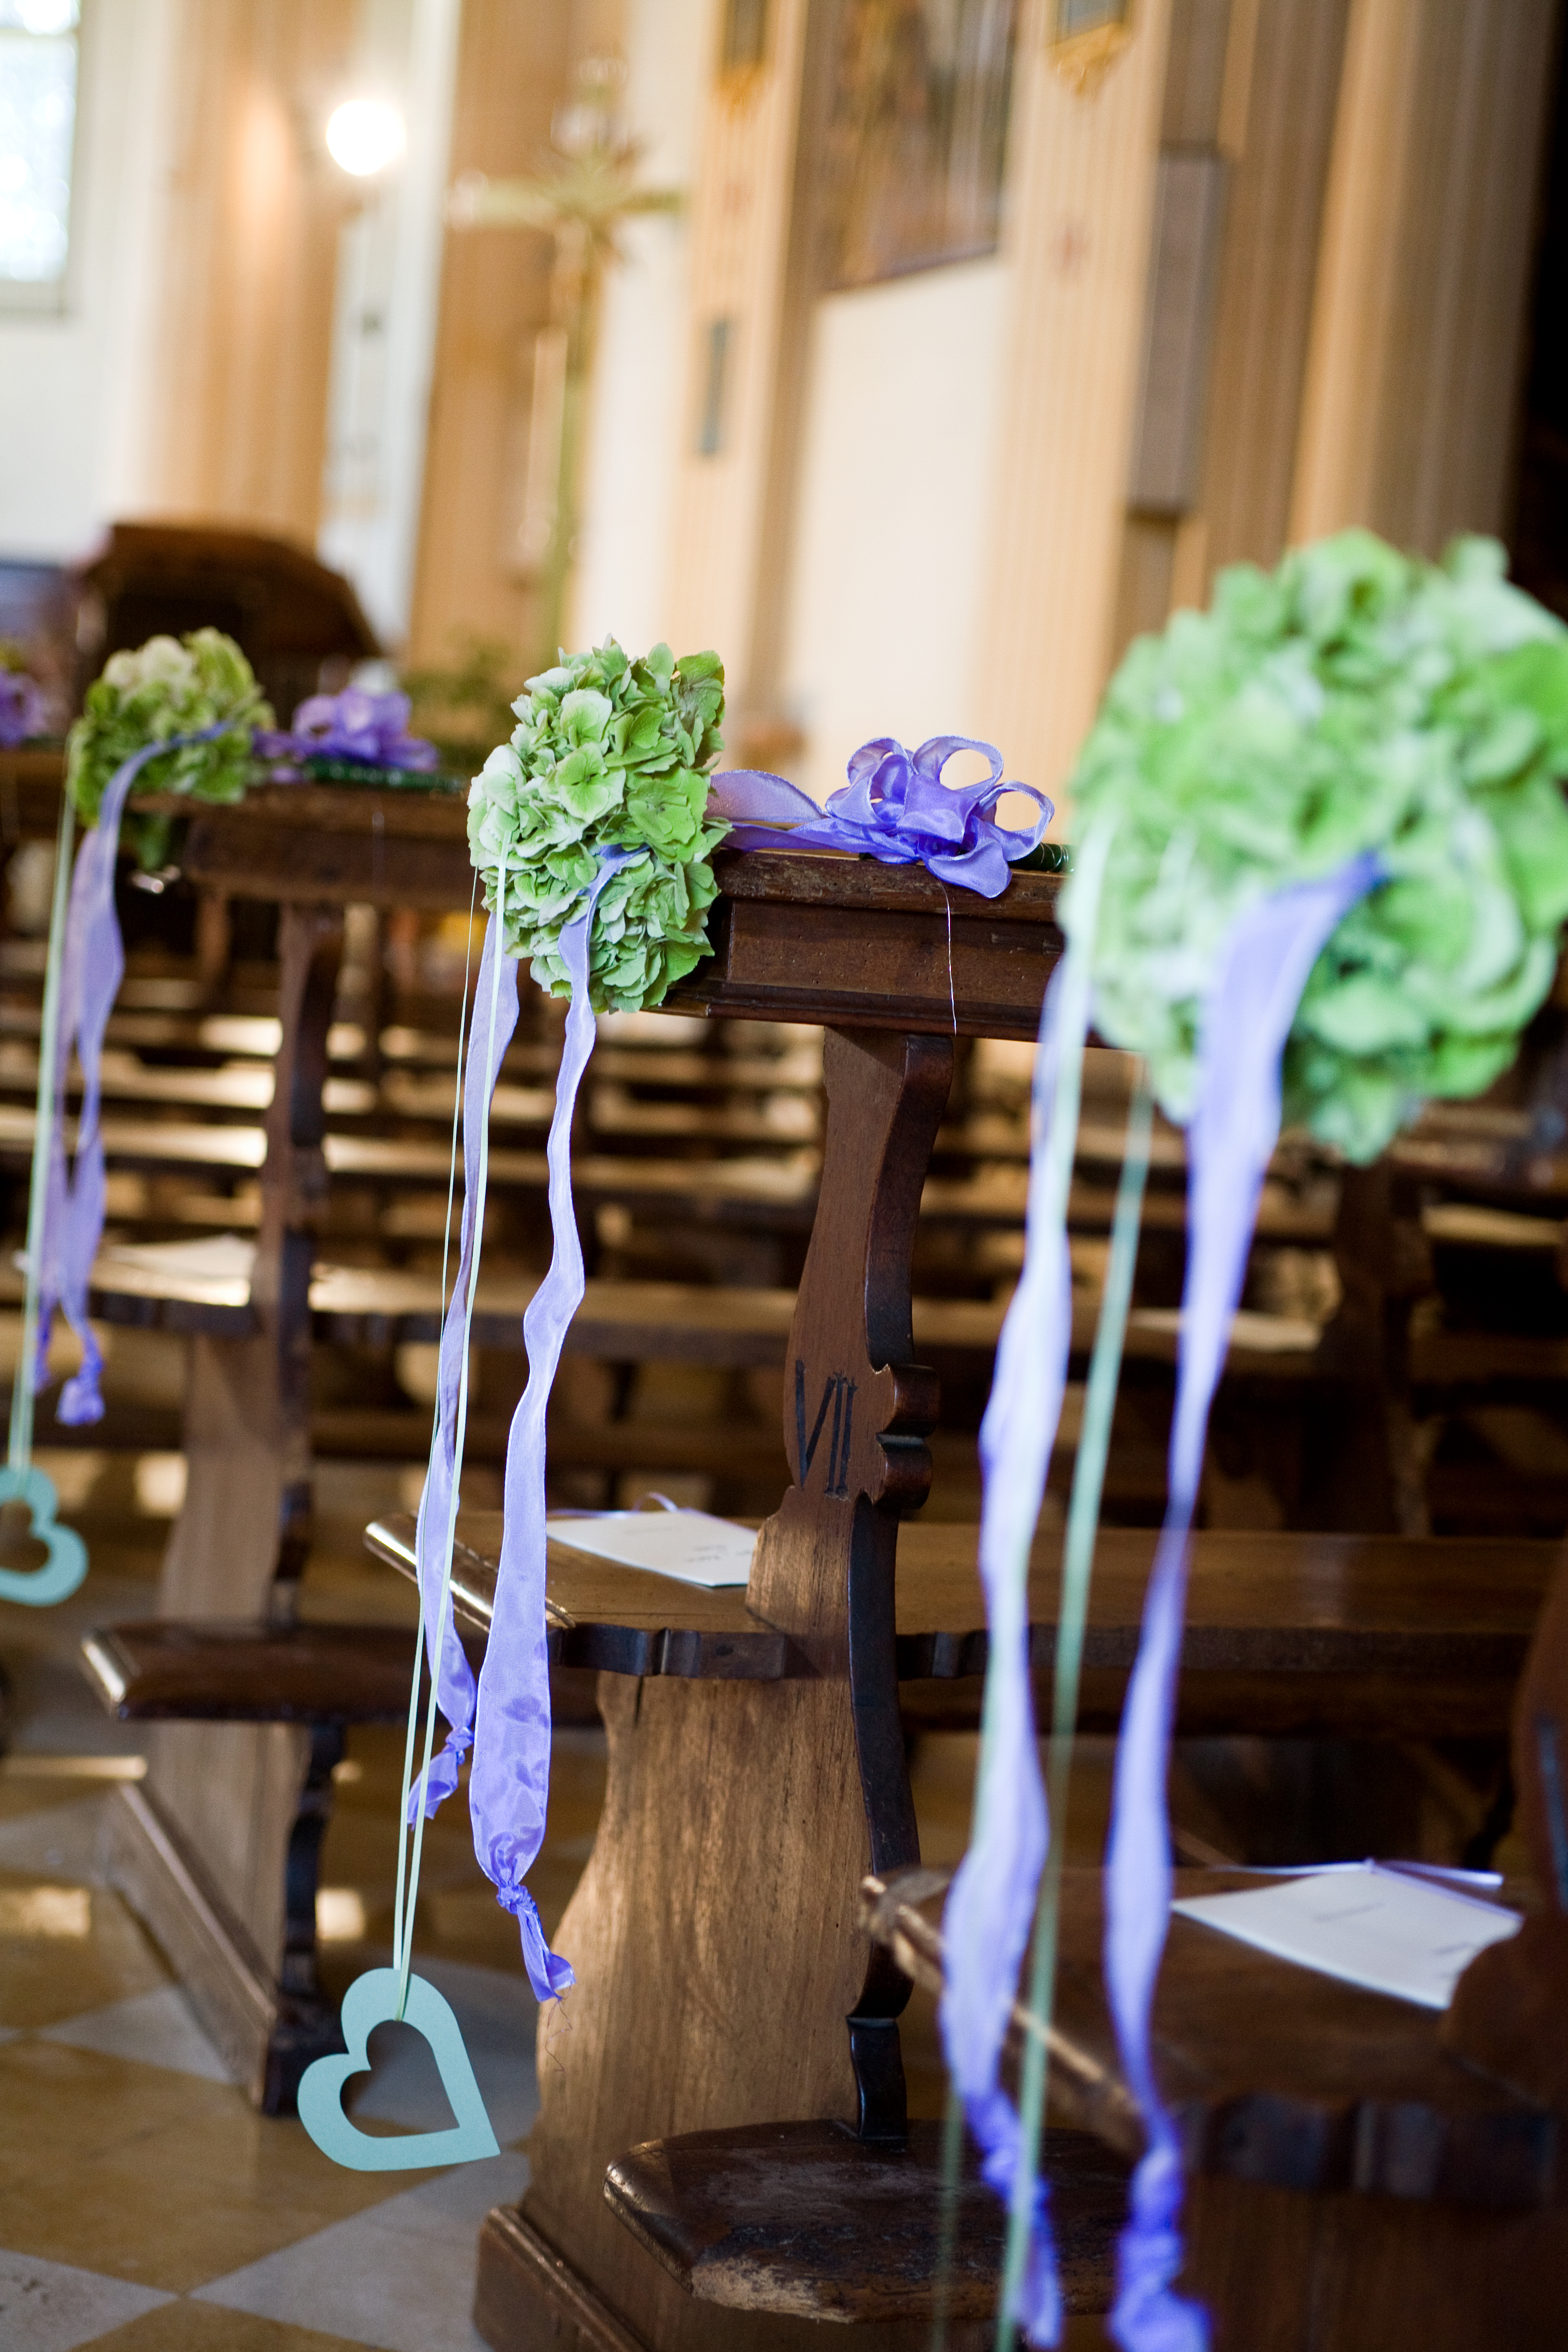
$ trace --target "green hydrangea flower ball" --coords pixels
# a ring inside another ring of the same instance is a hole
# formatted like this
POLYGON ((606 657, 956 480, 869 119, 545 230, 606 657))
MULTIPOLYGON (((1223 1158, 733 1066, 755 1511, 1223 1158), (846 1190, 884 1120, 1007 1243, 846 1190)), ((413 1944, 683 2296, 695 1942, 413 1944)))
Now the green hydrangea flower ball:
MULTIPOLYGON (((1504 550, 1479 538, 1458 541, 1438 566, 1403 556, 1367 532, 1351 531, 1288 555, 1271 576, 1247 565, 1220 574, 1210 612, 1177 614, 1162 635, 1136 642, 1112 681, 1071 783, 1079 828, 1100 818, 1115 824, 1092 953, 1097 1024, 1110 1041, 1148 1056, 1161 1105, 1180 1121, 1193 1109, 1200 1013, 1228 930, 1245 906, 1293 884, 1327 876, 1363 851, 1377 852, 1387 878, 1343 918, 1312 971, 1285 1052, 1285 1117, 1360 1163, 1373 1159, 1427 1097, 1475 1096, 1510 1065, 1521 1031, 1552 986, 1568 902, 1568 629, 1504 578, 1504 550)), ((1070 933, 1079 920, 1069 883, 1062 916, 1070 933)))
MULTIPOLYGON (((121 762, 150 742, 193 735, 221 723, 223 731, 205 742, 185 744, 151 760, 138 776, 137 790, 177 793, 213 803, 232 803, 242 798, 253 773, 252 730, 271 726, 274 719, 245 656, 231 637, 205 627, 177 640, 155 635, 137 650, 115 653, 87 692, 83 713, 73 724, 68 739, 67 782, 75 809, 84 824, 95 823, 106 787, 121 762)), ((144 865, 163 863, 170 825, 166 816, 127 820, 144 865)))
POLYGON ((722 747, 723 667, 711 651, 676 660, 664 644, 635 662, 611 639, 531 679, 513 708, 520 720, 509 742, 492 751, 469 790, 468 839, 491 910, 505 862, 504 943, 509 952, 530 957, 534 980, 552 994, 570 993, 557 942, 595 877, 601 848, 641 850, 609 878, 597 902, 589 943, 589 992, 595 1010, 635 1010, 653 1005, 710 950, 703 919, 717 892, 710 856, 728 828, 705 822, 709 771, 722 747))

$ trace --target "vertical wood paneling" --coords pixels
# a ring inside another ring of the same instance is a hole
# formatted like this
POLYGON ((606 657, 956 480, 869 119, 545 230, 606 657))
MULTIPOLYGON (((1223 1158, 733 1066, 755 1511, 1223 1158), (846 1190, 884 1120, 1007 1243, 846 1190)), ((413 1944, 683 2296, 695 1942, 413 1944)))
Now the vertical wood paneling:
POLYGON ((1324 231, 1291 530, 1299 540, 1359 521, 1402 543, 1436 552, 1456 530, 1501 527, 1521 357, 1531 237, 1555 18, 1555 0, 1354 0, 1324 231))
POLYGON ((1016 278, 1014 323, 1005 381, 993 490, 993 561, 989 593, 978 616, 976 726, 1005 749, 1012 772, 1057 793, 1096 708, 1110 650, 1131 439, 1144 325, 1154 181, 1163 92, 1169 0, 1148 0, 1137 12, 1133 38, 1092 95, 1075 96, 1052 68, 1036 32, 1020 43, 1008 247, 1016 278))
POLYGON ((1221 127, 1237 138, 1212 372, 1203 509, 1206 528, 1205 572, 1240 560, 1273 564, 1286 543, 1328 170, 1343 56, 1348 0, 1259 0, 1242 123, 1221 127))
POLYGON ((337 234, 349 186, 324 152, 321 125, 347 67, 353 26, 353 0, 183 0, 174 36, 174 157, 161 223, 163 281, 149 430, 148 504, 163 513, 245 522, 312 542, 320 515, 337 234))
POLYGON ((689 373, 677 481, 668 595, 669 626, 676 651, 717 646, 726 652, 731 703, 743 708, 750 694, 748 650, 752 643, 763 518, 769 477, 807 0, 773 0, 765 68, 755 76, 715 79, 708 98, 700 173, 691 213, 692 257, 689 373), (708 331, 713 320, 731 320, 721 446, 706 457, 697 449, 700 415, 708 372, 708 331))
MULTIPOLYGON (((494 227, 446 234, 410 640, 411 656, 421 661, 450 660, 456 636, 464 631, 500 639, 524 653, 531 651, 537 597, 516 551, 536 335, 548 320, 552 240, 544 233, 494 227)), ((572 0, 464 0, 451 140, 451 173, 478 171, 497 178, 537 170, 576 49, 572 0)))

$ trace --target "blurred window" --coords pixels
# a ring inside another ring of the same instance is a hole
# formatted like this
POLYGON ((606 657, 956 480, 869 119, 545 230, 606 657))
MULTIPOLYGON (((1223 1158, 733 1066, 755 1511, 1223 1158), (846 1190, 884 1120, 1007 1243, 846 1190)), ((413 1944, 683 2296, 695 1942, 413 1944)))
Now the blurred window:
POLYGON ((1000 229, 1016 13, 1015 0, 843 0, 826 137, 823 283, 843 289, 988 253, 996 247, 1000 229))
POLYGON ((0 301, 10 307, 52 306, 62 293, 69 247, 72 167, 78 75, 79 0, 0 0, 0 301))

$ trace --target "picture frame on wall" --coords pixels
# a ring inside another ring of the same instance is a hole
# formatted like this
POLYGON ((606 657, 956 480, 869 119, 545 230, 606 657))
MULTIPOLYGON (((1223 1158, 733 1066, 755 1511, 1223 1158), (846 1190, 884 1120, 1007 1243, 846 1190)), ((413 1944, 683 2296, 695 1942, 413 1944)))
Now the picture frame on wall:
POLYGON ((824 130, 819 279, 824 290, 848 289, 994 252, 1001 234, 1017 0, 840 0, 824 130))

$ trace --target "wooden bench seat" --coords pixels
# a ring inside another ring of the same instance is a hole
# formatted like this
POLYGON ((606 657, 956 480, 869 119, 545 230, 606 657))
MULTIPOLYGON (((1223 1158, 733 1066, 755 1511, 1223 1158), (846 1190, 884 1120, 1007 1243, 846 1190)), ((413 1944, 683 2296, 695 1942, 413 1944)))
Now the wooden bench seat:
POLYGON ((108 1711, 122 1721, 186 1720, 272 1721, 341 1725, 402 1720, 406 1712, 416 1637, 405 1629, 366 1624, 300 1624, 278 1628, 253 1621, 187 1621, 155 1619, 94 1629, 80 1645, 89 1681, 108 1711))
MULTIPOLYGON (((1280 2189, 1561 2211, 1568 2182, 1563 2145, 1552 2115, 1453 2058, 1439 2041, 1440 2013, 1287 1962, 1186 1917, 1173 1915, 1154 2009, 1155 2066, 1163 2096, 1177 2116, 1187 2169, 1280 2189)), ((1085 2129, 1106 2130, 1125 2149, 1136 2108, 1123 2080, 1101 1979, 1103 1880, 1100 1872, 1070 1868, 1063 1874, 1058 1975, 1051 2029, 1053 2104, 1085 2129)), ((861 1915, 868 1931, 916 1980, 941 1990, 943 1951, 940 1922, 946 1874, 922 1870, 865 1882, 861 1915)), ((1174 1899, 1258 1887, 1257 1876, 1221 1870, 1176 1872, 1174 1899)), ((1039 2036, 1041 2023, 1024 2008, 1015 2012, 1021 2030, 1039 2036)))
MULTIPOLYGON (((841 2324, 921 2318, 931 2312, 933 2268, 943 2232, 940 2125, 914 2122, 901 2147, 864 2141, 832 2123, 806 2121, 698 2132, 635 2147, 610 2164, 604 2185, 606 2201, 630 2232, 698 2301, 742 2311, 765 2310, 841 2324)), ((1111 2305, 1115 2241, 1125 2213, 1126 2168, 1089 2132, 1051 2133, 1045 2156, 1068 2314, 1104 2314, 1111 2305)), ((946 2309, 952 2321, 981 2321, 994 2314, 1005 2240, 1006 2210, 980 2177, 973 2148, 967 2148, 949 2225, 954 2238, 946 2309)))
MULTIPOLYGON (((1491 1737, 1506 1731, 1515 1686, 1560 1552, 1551 1542, 1214 1532, 1194 1538, 1178 1700, 1178 1728, 1184 1735, 1248 1733, 1422 1738, 1491 1737)), ((748 1611, 743 1588, 703 1589, 604 1561, 552 1538, 546 1560, 551 1654, 568 1665, 642 1676, 772 1681, 809 1675, 809 1663, 793 1643, 748 1611)), ((897 1667, 901 1685, 969 1685, 976 1700, 988 1650, 974 1528, 908 1521, 900 1531, 895 1601, 897 1667)), ((1119 1724, 1155 1539, 1152 1530, 1100 1530, 1085 1652, 1080 1719, 1087 1729, 1111 1730, 1119 1724)), ((1048 1726, 1059 1595, 1060 1536, 1037 1538, 1029 1575, 1030 1654, 1041 1727, 1048 1726)), ((489 1628, 500 1535, 500 1514, 463 1513, 454 1560, 455 1603, 468 1624, 489 1628)), ((407 1576, 414 1573, 414 1518, 394 1513, 371 1523, 367 1548, 407 1576)))

